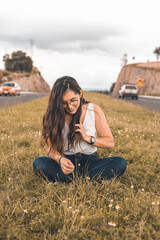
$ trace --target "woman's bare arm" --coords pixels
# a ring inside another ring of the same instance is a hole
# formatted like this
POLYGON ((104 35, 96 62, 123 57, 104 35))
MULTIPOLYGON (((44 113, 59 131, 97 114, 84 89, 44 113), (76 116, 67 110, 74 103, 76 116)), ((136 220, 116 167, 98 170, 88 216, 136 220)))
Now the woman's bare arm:
POLYGON ((97 132, 99 136, 99 137, 96 138, 96 143, 95 141, 94 146, 96 146, 102 148, 113 148, 114 146, 114 139, 108 124, 105 116, 102 110, 98 105, 94 104, 95 120, 95 124, 97 132))
MULTIPOLYGON (((114 140, 111 132, 109 127, 105 116, 103 112, 99 106, 95 104, 94 103, 95 121, 95 126, 98 133, 99 137, 96 137, 96 141, 93 145, 100 148, 113 148, 114 146, 114 140)), ((82 122, 79 123, 81 124, 74 124, 79 128, 74 131, 79 132, 80 132, 83 140, 89 143, 90 143, 91 139, 91 136, 88 136, 85 132, 82 122)))

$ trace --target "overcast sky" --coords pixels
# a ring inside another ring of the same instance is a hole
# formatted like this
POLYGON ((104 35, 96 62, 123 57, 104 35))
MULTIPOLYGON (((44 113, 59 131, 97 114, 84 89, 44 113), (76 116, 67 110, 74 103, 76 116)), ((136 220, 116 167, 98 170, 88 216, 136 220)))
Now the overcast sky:
POLYGON ((33 39, 33 56, 34 66, 38 67, 51 88, 56 79, 64 75, 68 75, 77 79, 82 88, 101 89, 110 89, 112 83, 116 81, 121 68, 121 59, 125 53, 128 55, 128 64, 133 62, 132 57, 135 57, 134 62, 156 61, 156 58, 153 52, 155 48, 160 46, 160 11, 160 0, 61 0, 6 0, 1 2, 0 13, 0 68, 4 68, 2 58, 5 53, 11 54, 14 51, 20 50, 24 51, 31 56, 31 44, 30 39, 33 39))

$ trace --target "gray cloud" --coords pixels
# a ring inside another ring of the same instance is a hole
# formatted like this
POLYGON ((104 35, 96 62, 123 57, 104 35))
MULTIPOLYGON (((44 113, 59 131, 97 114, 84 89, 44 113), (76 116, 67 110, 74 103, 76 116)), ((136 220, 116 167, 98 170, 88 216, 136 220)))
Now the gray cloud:
POLYGON ((26 42, 30 39, 34 39, 34 45, 40 49, 56 51, 62 52, 83 51, 90 51, 95 50, 113 52, 109 45, 109 38, 117 38, 127 35, 127 32, 123 30, 123 28, 115 26, 110 26, 106 24, 99 24, 87 23, 83 24, 77 23, 78 24, 70 23, 48 23, 37 24, 29 26, 24 23, 23 25, 19 24, 5 28, 6 25, 9 26, 9 23, 1 22, 0 26, 1 28, 0 39, 8 42, 13 43, 18 46, 26 46, 26 42))

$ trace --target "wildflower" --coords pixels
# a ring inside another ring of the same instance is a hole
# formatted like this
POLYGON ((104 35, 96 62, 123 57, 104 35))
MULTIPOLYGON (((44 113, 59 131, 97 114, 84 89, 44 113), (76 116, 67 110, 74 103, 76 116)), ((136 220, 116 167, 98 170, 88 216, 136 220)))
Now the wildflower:
POLYGON ((113 224, 111 220, 109 223, 108 221, 108 225, 111 226, 113 226, 111 225, 113 224))
POLYGON ((69 205, 69 209, 72 209, 71 205, 70 207, 69 205))
POLYGON ((114 205, 111 204, 109 204, 109 208, 110 208, 114 205))
POLYGON ((56 185, 60 182, 54 182, 53 185, 56 185))
POLYGON ((75 211, 71 212, 74 213, 75 213, 75 211))
POLYGON ((66 200, 64 200, 63 203, 66 203, 66 200))
POLYGON ((79 212, 79 210, 77 209, 74 211, 79 212))
POLYGON ((134 187, 134 185, 131 185, 132 190, 134 187))
POLYGON ((113 202, 113 199, 111 199, 110 202, 113 202))
POLYGON ((115 208, 116 208, 117 210, 121 207, 117 204, 115 208))
POLYGON ((109 224, 107 225, 111 226, 116 227, 116 223, 111 221, 107 223, 109 224))
POLYGON ((84 219, 84 216, 81 216, 81 219, 84 219))
POLYGON ((24 213, 28 213, 28 212, 25 208, 23 211, 24 213))
POLYGON ((144 192, 144 189, 141 190, 144 192))
POLYGON ((157 201, 157 205, 159 205, 159 201, 157 201))
POLYGON ((78 163, 78 167, 79 166, 82 164, 78 163))
POLYGON ((12 178, 8 178, 8 181, 12 180, 10 179, 12 178))
POLYGON ((155 205, 155 202, 153 200, 152 205, 155 205))

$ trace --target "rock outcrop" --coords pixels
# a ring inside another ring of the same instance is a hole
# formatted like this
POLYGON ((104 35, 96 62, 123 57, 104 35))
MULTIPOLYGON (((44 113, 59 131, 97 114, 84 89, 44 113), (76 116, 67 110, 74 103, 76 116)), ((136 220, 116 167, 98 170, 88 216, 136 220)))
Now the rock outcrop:
POLYGON ((154 95, 159 96, 160 94, 160 62, 148 62, 146 63, 141 63, 129 64, 124 66, 119 74, 118 78, 113 91, 113 94, 116 95, 118 94, 119 89, 122 85, 127 83, 132 84, 137 84, 137 81, 139 78, 143 80, 142 86, 138 86, 138 92, 139 94, 150 95, 154 95))
POLYGON ((46 82, 41 75, 41 74, 37 68, 33 67, 33 69, 31 73, 13 73, 3 70, 5 71, 0 71, 0 80, 1 84, 4 82, 12 81, 16 82, 20 85, 21 89, 21 91, 41 92, 48 92, 50 91, 50 87, 49 86, 46 82))

